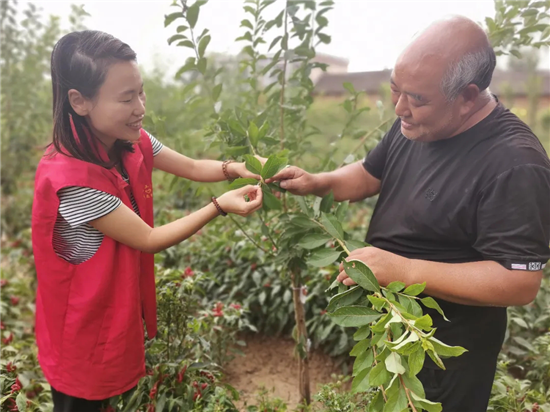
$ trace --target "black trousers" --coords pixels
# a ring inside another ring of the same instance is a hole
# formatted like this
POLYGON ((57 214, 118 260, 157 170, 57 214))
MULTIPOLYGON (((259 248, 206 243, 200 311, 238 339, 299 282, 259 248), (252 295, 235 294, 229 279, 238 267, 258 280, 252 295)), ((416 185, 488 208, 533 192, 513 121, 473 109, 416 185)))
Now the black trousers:
POLYGON ((88 400, 67 395, 63 393, 56 390, 52 387, 51 389, 54 407, 54 412, 100 412, 103 406, 107 404, 106 401, 108 400, 88 400))
POLYGON ((442 412, 486 412, 489 401, 496 370, 497 356, 490 355, 482 359, 476 359, 476 361, 469 361, 463 366, 450 370, 435 369, 430 367, 424 367, 417 376, 423 384, 426 394, 426 398, 431 401, 442 403, 442 412))

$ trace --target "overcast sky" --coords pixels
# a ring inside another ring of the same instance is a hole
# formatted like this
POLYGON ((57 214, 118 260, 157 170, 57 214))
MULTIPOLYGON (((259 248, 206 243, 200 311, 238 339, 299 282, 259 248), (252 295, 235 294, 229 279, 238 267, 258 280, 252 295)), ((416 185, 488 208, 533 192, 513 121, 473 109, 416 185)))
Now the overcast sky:
MULTIPOLYGON (((392 67, 398 55, 416 32, 434 20, 449 14, 461 14, 479 22, 494 14, 494 0, 446 0, 420 1, 405 0, 401 1, 383 0, 336 0, 334 8, 328 16, 330 23, 327 31, 332 37, 332 44, 319 46, 317 51, 350 59, 349 71, 377 70, 392 67)), ((95 0, 84 2, 85 8, 91 15, 86 22, 89 28, 107 32, 126 42, 137 52, 139 62, 148 70, 158 65, 174 73, 190 54, 190 49, 168 46, 166 39, 175 32, 176 23, 164 29, 164 15, 174 11, 170 0, 140 1, 95 0)), ((234 41, 244 30, 238 26, 244 17, 243 0, 210 0, 201 10, 197 27, 199 31, 208 26, 213 38, 207 50, 234 54, 239 52, 244 44, 234 41)), ((44 0, 33 2, 42 8, 45 14, 55 14, 67 21, 71 3, 81 4, 83 2, 44 0)), ((270 6, 273 11, 280 10, 281 3, 270 6)), ((24 7, 25 1, 20 1, 20 8, 24 7)))

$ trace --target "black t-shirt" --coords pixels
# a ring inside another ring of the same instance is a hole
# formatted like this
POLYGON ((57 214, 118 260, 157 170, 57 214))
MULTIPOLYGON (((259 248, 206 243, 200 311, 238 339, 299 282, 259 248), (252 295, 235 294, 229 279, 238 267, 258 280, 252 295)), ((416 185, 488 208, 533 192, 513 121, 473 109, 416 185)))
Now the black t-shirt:
MULTIPOLYGON (((490 115, 468 130, 449 139, 426 143, 415 142, 403 137, 399 118, 376 147, 368 154, 363 163, 366 170, 381 181, 381 190, 369 227, 366 241, 374 246, 408 258, 448 263, 459 263, 489 260, 498 262, 508 269, 521 270, 540 270, 550 258, 550 161, 540 142, 528 127, 499 103, 490 115)), ((460 357, 443 361, 452 370, 467 360, 494 354, 500 351, 506 328, 506 308, 467 306, 436 299, 451 322, 445 322, 435 310, 424 309, 433 319, 437 338, 450 345, 460 345, 471 351, 460 357)), ((430 360, 425 366, 436 367, 430 360)))

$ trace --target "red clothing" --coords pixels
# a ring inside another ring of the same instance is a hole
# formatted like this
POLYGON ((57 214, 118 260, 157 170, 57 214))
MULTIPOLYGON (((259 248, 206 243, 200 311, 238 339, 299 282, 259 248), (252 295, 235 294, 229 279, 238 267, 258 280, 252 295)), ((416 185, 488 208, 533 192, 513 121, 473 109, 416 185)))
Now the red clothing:
POLYGON ((120 394, 136 385, 145 372, 143 316, 150 339, 156 334, 156 302, 153 255, 140 252, 105 236, 100 247, 93 257, 82 264, 74 265, 57 256, 52 245, 53 230, 57 216, 59 203, 57 192, 66 186, 82 186, 97 189, 120 198, 125 205, 132 209, 129 194, 130 186, 143 220, 153 227, 152 184, 153 153, 150 140, 143 129, 139 144, 134 145, 134 153, 124 152, 123 163, 131 181, 129 187, 114 168, 109 170, 97 165, 59 154, 42 157, 37 169, 32 217, 32 239, 38 282, 36 305, 36 332, 40 364, 49 383, 57 390, 69 395, 90 400, 103 399, 120 394))

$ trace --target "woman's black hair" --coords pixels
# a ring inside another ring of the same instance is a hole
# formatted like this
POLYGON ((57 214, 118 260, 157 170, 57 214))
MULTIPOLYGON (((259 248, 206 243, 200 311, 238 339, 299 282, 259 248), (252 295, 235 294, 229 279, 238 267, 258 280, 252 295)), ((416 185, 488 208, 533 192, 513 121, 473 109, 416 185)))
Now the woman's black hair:
MULTIPOLYGON (((94 98, 104 82, 109 68, 114 64, 121 61, 136 61, 136 54, 129 46, 113 36, 103 32, 86 30, 70 33, 62 37, 53 48, 51 59, 51 71, 53 94, 53 136, 51 145, 55 147, 56 152, 108 168, 113 167, 116 162, 103 160, 96 149, 99 142, 92 134, 85 119, 74 111, 69 101, 68 90, 74 89, 80 92, 82 96, 88 99, 94 98), (75 127, 79 142, 73 135, 71 124, 71 116, 75 127)), ((113 147, 119 154, 125 151, 134 151, 133 146, 131 142, 118 139, 113 147)))

